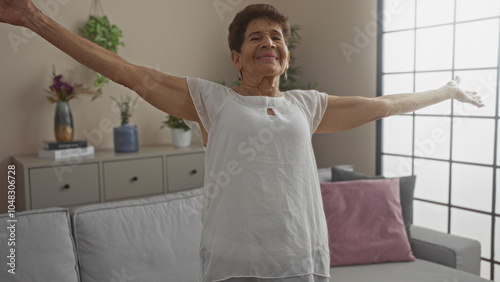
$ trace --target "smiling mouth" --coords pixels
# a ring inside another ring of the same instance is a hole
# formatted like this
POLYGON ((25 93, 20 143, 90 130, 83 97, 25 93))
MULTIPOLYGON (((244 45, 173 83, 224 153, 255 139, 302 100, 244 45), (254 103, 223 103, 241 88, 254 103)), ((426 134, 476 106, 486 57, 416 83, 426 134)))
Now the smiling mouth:
POLYGON ((278 60, 278 58, 276 57, 259 57, 256 59, 261 60, 278 60))

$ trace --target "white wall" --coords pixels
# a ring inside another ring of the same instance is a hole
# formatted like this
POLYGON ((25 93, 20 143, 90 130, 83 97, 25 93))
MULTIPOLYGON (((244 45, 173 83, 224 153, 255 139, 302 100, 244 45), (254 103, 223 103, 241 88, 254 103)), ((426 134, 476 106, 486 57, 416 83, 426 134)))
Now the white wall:
MULTIPOLYGON (((195 1, 163 1, 155 0, 141 1, 125 0, 117 1, 108 0, 100 2, 109 19, 123 30, 126 46, 119 50, 119 55, 134 63, 151 67, 173 75, 200 77, 211 80, 224 79, 230 83, 237 75, 230 60, 227 44, 227 28, 235 14, 247 4, 258 1, 199 0, 195 1)), ((77 82, 90 86, 94 79, 92 72, 46 42, 40 37, 18 27, 0 24, 0 83, 1 87, 0 120, 0 131, 2 143, 0 147, 0 166, 5 173, 0 174, 0 212, 6 212, 6 169, 12 155, 33 154, 41 147, 43 140, 53 140, 53 122, 54 106, 45 99, 46 94, 43 90, 49 86, 53 63, 58 71, 77 70, 77 82), (12 38, 16 38, 18 43, 13 43, 12 38)), ((271 3, 289 15, 292 24, 300 24, 303 41, 297 52, 299 63, 303 68, 303 81, 318 81, 318 90, 335 95, 350 95, 375 96, 376 64, 375 37, 357 54, 353 54, 349 63, 338 46, 342 41, 354 46, 355 26, 363 29, 373 18, 371 14, 376 11, 376 0, 321 0, 315 1, 277 0, 260 2, 271 3)), ((330 134, 318 134, 313 137, 318 166, 323 167, 341 163, 354 164, 359 171, 373 174, 375 167, 375 126, 371 124, 349 132, 330 134)), ((75 139, 89 139, 98 149, 113 148, 113 138, 110 132, 99 128, 101 122, 111 120, 115 126, 119 126, 119 114, 112 110, 110 95, 117 97, 131 91, 111 82, 104 89, 104 96, 93 102, 86 95, 70 102, 73 113, 75 129, 75 139)), ((165 114, 141 100, 130 122, 138 126, 140 145, 162 144, 171 143, 170 130, 159 130, 165 114)), ((57 0, 34 2, 42 9, 42 3, 57 3, 47 10, 56 21, 74 32, 85 23, 90 13, 92 1, 68 0, 66 4, 58 4, 57 0)))

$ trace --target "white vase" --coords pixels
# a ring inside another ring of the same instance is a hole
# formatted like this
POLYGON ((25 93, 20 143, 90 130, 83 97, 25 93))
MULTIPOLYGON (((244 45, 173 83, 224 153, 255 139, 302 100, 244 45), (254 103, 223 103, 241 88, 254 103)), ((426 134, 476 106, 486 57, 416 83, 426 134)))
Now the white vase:
POLYGON ((173 143, 175 147, 189 147, 191 143, 191 138, 192 134, 190 130, 185 131, 184 129, 180 128, 172 128, 172 135, 173 143))

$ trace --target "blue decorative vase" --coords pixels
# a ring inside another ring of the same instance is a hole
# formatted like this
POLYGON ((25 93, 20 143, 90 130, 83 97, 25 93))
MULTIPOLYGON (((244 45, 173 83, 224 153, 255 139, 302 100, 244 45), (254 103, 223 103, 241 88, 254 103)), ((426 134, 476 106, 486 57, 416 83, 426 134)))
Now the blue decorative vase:
POLYGON ((71 109, 67 101, 61 101, 56 104, 54 123, 54 131, 57 142, 69 142, 73 140, 74 132, 73 119, 71 109))
POLYGON ((138 151, 138 134, 136 126, 132 126, 127 123, 123 123, 120 127, 113 127, 114 139, 114 144, 115 152, 134 152, 138 151))

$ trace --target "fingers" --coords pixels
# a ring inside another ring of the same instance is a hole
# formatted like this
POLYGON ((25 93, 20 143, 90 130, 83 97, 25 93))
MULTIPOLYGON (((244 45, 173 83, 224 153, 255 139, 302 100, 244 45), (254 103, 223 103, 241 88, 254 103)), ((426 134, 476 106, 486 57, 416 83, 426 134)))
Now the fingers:
MULTIPOLYGON (((462 97, 462 99, 459 98, 458 101, 462 102, 469 103, 479 108, 486 106, 483 103, 482 98, 478 93, 477 91, 461 90, 460 90, 462 97), (463 96, 465 93, 465 97, 463 96)), ((457 85, 461 83, 461 79, 457 74, 454 79, 453 81, 458 89, 462 89, 457 85)))
POLYGON ((478 107, 482 107, 486 106, 482 103, 482 97, 480 95, 476 95, 479 94, 475 91, 471 92, 472 91, 467 91, 467 93, 470 97, 470 103, 478 107))
POLYGON ((481 108, 486 106, 479 100, 480 101, 476 101, 472 104, 480 108, 481 108))
POLYGON ((474 91, 466 90, 466 94, 467 94, 474 97, 480 97, 480 94, 479 96, 477 91, 474 91))

